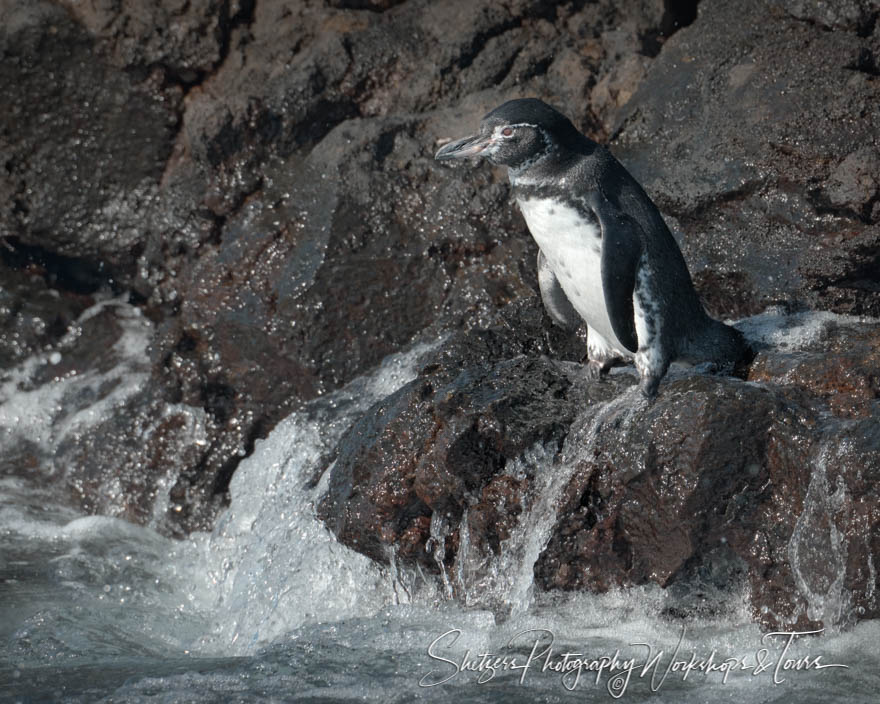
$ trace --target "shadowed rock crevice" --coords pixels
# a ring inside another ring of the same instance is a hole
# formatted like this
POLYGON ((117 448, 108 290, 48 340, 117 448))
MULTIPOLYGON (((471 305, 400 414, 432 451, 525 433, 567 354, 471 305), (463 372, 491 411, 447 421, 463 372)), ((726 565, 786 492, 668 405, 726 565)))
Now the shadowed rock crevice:
POLYGON ((220 41, 218 67, 222 66, 229 54, 233 31, 239 28, 248 28, 254 23, 257 0, 228 0, 223 0, 220 21, 220 28, 221 32, 220 41), (231 13, 233 1, 236 11, 231 13))
POLYGON ((698 10, 699 0, 663 0, 663 14, 658 27, 642 36, 643 45, 642 50, 645 55, 652 58, 656 57, 662 48, 663 42, 676 32, 692 24, 696 19, 698 10))
POLYGON ((362 10, 367 10, 372 12, 381 13, 400 5, 408 0, 331 0, 330 4, 341 9, 362 10))
POLYGON ((24 244, 15 237, 9 237, 0 241, 0 260, 5 267, 14 270, 25 270, 41 277, 50 288, 54 288, 81 295, 93 294, 102 289, 118 293, 122 292, 110 273, 104 270, 101 264, 89 259, 64 256, 37 246, 24 244))
POLYGON ((846 65, 845 68, 850 70, 857 71, 873 76, 880 76, 880 64, 874 51, 866 47, 862 47, 858 52, 857 58, 851 63, 846 65))

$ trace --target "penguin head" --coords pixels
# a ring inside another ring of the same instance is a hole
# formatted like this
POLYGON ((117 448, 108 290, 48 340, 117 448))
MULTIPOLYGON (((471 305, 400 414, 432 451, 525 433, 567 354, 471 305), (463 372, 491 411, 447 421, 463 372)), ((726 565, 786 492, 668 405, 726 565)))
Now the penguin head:
POLYGON ((508 101, 490 112, 482 119, 479 133, 447 144, 437 151, 435 158, 439 160, 459 159, 473 156, 484 157, 494 164, 505 165, 515 169, 522 169, 534 163, 572 140, 577 140, 581 135, 566 117, 550 106, 540 100, 529 98, 508 101))

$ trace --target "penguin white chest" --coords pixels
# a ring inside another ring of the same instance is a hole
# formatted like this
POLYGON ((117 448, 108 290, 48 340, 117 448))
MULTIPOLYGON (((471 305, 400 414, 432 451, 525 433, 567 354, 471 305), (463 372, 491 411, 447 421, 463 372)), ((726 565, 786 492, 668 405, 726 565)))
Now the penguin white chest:
POLYGON ((605 296, 602 288, 601 261, 602 238, 598 223, 587 219, 574 208, 557 200, 532 198, 517 201, 531 233, 563 290, 577 312, 589 325, 612 345, 620 350, 626 350, 613 332, 605 303, 605 296))

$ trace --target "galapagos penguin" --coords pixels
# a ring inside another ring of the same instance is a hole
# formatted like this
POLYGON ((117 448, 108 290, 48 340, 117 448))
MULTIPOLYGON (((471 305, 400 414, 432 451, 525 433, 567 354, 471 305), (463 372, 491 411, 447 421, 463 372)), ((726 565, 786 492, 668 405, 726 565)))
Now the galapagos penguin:
POLYGON ((640 389, 645 398, 654 398, 671 361, 678 360, 727 370, 747 355, 748 347, 740 332, 708 316, 699 299, 680 250, 657 208, 638 183, 607 149, 580 133, 564 115, 538 99, 519 99, 506 102, 483 117, 478 134, 448 143, 436 152, 436 160, 482 157, 495 164, 507 166, 514 196, 538 248, 538 278, 542 299, 551 318, 569 328, 584 320, 588 327, 588 372, 592 379, 604 375, 615 362, 633 360, 640 375, 640 389))

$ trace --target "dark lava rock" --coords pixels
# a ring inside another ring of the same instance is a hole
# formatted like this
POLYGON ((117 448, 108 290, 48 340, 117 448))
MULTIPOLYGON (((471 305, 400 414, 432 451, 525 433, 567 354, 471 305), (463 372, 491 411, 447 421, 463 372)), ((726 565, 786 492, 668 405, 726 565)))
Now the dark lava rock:
POLYGON ((376 559, 386 561, 391 550, 400 547, 399 556, 436 568, 431 552, 426 549, 432 515, 437 514, 445 521, 458 522, 467 507, 476 545, 487 546, 496 553, 518 519, 527 486, 535 477, 511 473, 510 464, 535 445, 559 448, 579 408, 610 399, 622 382, 586 386, 579 366, 574 375, 546 357, 519 357, 497 360, 495 353, 505 345, 492 332, 472 333, 451 343, 453 350, 465 345, 482 351, 470 365, 446 348, 425 366, 418 378, 369 410, 340 441, 330 478, 330 488, 318 512, 341 541, 376 559))
MULTIPOLYGON (((535 249, 511 203, 504 171, 483 168, 465 177, 432 161, 436 143, 471 124, 496 103, 529 90, 562 97, 573 117, 589 128, 593 123, 582 94, 624 51, 637 49, 648 34, 658 43, 669 31, 661 2, 554 8, 537 2, 514 2, 503 6, 415 1, 396 6, 377 5, 374 12, 272 2, 257 3, 247 21, 231 29, 227 60, 187 95, 186 125, 177 147, 190 158, 172 159, 165 181, 200 182, 202 205, 219 220, 213 241, 204 244, 153 292, 157 307, 176 313, 160 344, 165 355, 174 353, 185 337, 195 341, 194 354, 232 372, 227 384, 238 392, 267 377, 283 381, 266 395, 257 387, 251 395, 270 413, 284 393, 304 400, 347 381, 424 330, 495 325, 499 308, 521 296, 533 296, 535 249)), ((185 387, 199 384, 201 377, 171 383, 185 387)))
POLYGON ((827 29, 841 29, 854 30, 862 33, 869 32, 878 15, 878 8, 875 0, 838 0, 834 2, 827 2, 820 0, 770 0, 770 4, 776 7, 779 11, 787 13, 800 20, 818 24, 827 29))
POLYGON ((431 337, 450 329, 497 326, 508 303, 535 299, 535 247, 510 199, 505 172, 485 167, 467 173, 437 166, 432 157, 436 146, 504 100, 528 92, 557 97, 586 129, 600 129, 582 96, 622 53, 640 48, 648 36, 656 48, 672 30, 660 3, 553 8, 538 2, 515 2, 508 5, 440 4, 418 1, 369 12, 271 2, 258 3, 244 21, 231 22, 225 60, 187 94, 185 125, 163 181, 170 190, 178 183, 200 201, 200 217, 214 218, 211 234, 181 254, 150 238, 143 259, 172 275, 157 274, 149 305, 165 317, 155 349, 156 373, 169 399, 213 411, 212 390, 221 392, 223 437, 200 472, 222 492, 235 462, 228 449, 241 446, 246 451, 296 403, 340 386, 419 336, 431 337))
MULTIPOLYGON (((643 50, 643 67, 684 20, 658 1, 558 6, 525 0, 504 4, 406 2, 309 4, 163 0, 159 3, 64 2, 0 3, 3 110, 0 137, 5 169, 0 170, 0 226, 6 244, 28 260, 61 259, 56 271, 80 271, 71 287, 78 293, 93 293, 103 286, 128 291, 157 324, 151 397, 118 410, 141 419, 144 404, 184 404, 210 420, 197 461, 179 472, 173 493, 195 503, 213 492, 221 497, 238 462, 295 405, 343 384, 420 336, 428 338, 452 329, 498 325, 514 310, 530 310, 535 296, 534 247, 510 199, 505 173, 485 167, 467 175, 437 166, 431 159, 435 146, 506 98, 540 93, 565 108, 583 127, 600 137, 606 113, 623 103, 639 74, 628 69, 605 81, 606 101, 593 112, 584 98, 624 56, 643 50)), ((97 443, 91 459, 106 470, 140 461, 140 447, 97 443)), ((211 512, 194 505, 170 516, 184 530, 205 527, 211 512)))
POLYGON ((803 494, 811 473, 812 434, 818 434, 816 416, 776 396, 768 389, 731 380, 696 377, 670 382, 658 403, 627 418, 618 431, 606 426, 596 435, 592 417, 573 427, 565 449, 578 458, 576 472, 560 498, 559 518, 550 541, 535 566, 536 580, 546 589, 589 589, 601 592, 613 586, 654 582, 666 587, 688 579, 696 581, 702 590, 740 588, 743 575, 750 579, 750 597, 756 616, 768 625, 792 625, 801 619, 804 605, 782 554, 791 540, 794 520, 802 511, 803 494), (755 543, 772 547, 779 559, 761 562, 755 543), (707 575, 719 576, 715 584, 707 575))
MULTIPOLYGON (((0 470, 3 474, 41 479, 67 491, 72 503, 91 513, 119 516, 136 523, 146 524, 170 534, 182 535, 182 525, 207 525, 222 498, 217 493, 186 480, 191 467, 201 467, 212 448, 209 441, 219 435, 216 421, 202 409, 167 402, 150 382, 151 367, 146 351, 154 327, 137 309, 118 300, 105 300, 86 309, 59 334, 57 330, 39 356, 33 355, 1 377, 0 398, 4 410, 0 430, 0 470)), ((45 304, 45 292, 29 304, 41 314, 56 310, 45 304)), ((62 311, 63 298, 47 296, 62 311)))
MULTIPOLYGON (((597 434, 590 414, 573 427, 567 442, 567 453, 579 458, 577 472, 562 496, 556 532, 536 566, 536 576, 545 588, 588 588, 601 591, 618 584, 636 584, 654 581, 665 587, 680 573, 688 561, 734 535, 740 522, 750 523, 747 507, 755 507, 768 480, 768 456, 777 452, 787 455, 795 450, 795 442, 778 449, 792 432, 779 433, 788 426, 796 430, 799 420, 768 390, 731 380, 696 377, 668 383, 661 399, 646 410, 636 412, 616 429, 607 421, 597 434), (733 417, 743 420, 731 426, 733 417)), ((808 471, 805 463, 799 469, 803 476, 789 477, 800 485, 808 471)))
POLYGON ((91 2, 76 0, 58 0, 71 14, 101 45, 102 52, 116 65, 124 69, 148 72, 158 66, 170 72, 175 80, 185 83, 194 83, 217 66, 223 57, 224 43, 228 27, 239 19, 239 14, 249 12, 254 0, 230 2, 219 0, 169 0, 146 3, 135 0, 99 0, 91 2))
POLYGON ((757 312, 769 303, 784 302, 858 314, 880 315, 880 231, 876 222, 877 183, 871 169, 876 160, 876 136, 880 131, 880 89, 872 63, 876 45, 870 35, 877 12, 865 3, 773 3, 751 0, 745 3, 701 2, 697 21, 671 37, 647 71, 634 96, 617 114, 613 149, 672 220, 699 287, 711 298, 715 283, 733 278, 738 311, 757 312))
MULTIPOLYGON (((202 246, 199 257, 181 271, 175 282, 180 312, 162 325, 155 353, 157 372, 169 400, 207 409, 221 424, 223 439, 202 470, 207 477, 229 478, 230 443, 249 452, 255 438, 266 432, 298 402, 338 387, 410 343, 418 335, 433 336, 450 326, 459 327, 497 318, 497 309, 512 301, 536 296, 519 274, 522 260, 535 255, 510 209, 487 213, 481 224, 492 226, 489 232, 473 224, 456 227, 464 218, 461 180, 432 183, 433 163, 417 137, 419 121, 378 118, 341 124, 304 159, 293 156, 262 171, 266 180, 260 195, 226 220, 218 243, 202 246), (406 185, 415 179, 425 185, 415 192, 406 185)), ((480 176, 488 197, 496 197, 501 188, 491 171, 480 176)))
POLYGON ((550 326, 536 292, 535 247, 510 199, 506 174, 488 165, 445 167, 431 160, 437 144, 474 127, 483 113, 507 99, 534 94, 560 107, 586 133, 611 145, 666 213, 709 309, 718 316, 749 316, 772 304, 880 315, 880 194, 877 172, 879 22, 871 1, 699 3, 638 0, 553 4, 531 0, 504 2, 211 0, 0 2, 0 326, 0 362, 11 404, 47 397, 52 403, 18 408, 34 429, 3 439, 3 473, 50 472, 87 510, 120 515, 176 535, 209 526, 239 461, 293 408, 351 380, 416 341, 448 339, 415 382, 377 405, 342 441, 322 514, 342 539, 380 560, 392 549, 405 560, 479 579, 525 529, 546 530, 547 547, 534 572, 543 588, 592 588, 653 581, 673 587, 692 580, 748 581, 756 614, 768 623, 841 622, 876 613, 877 502, 874 495, 877 327, 844 324, 809 347, 760 349, 747 380, 671 376, 653 407, 631 407, 626 371, 601 384, 587 384, 577 366, 544 359, 580 361, 584 339, 550 326), (87 308, 110 289, 130 302, 87 308), (537 471, 556 457, 555 485, 537 471), (565 504, 551 512, 557 490, 565 504))
POLYGON ((547 523, 546 546, 533 556, 535 585, 544 590, 605 589, 653 582, 712 602, 705 593, 747 592, 755 617, 767 626, 836 627, 880 614, 875 593, 880 499, 871 477, 877 470, 879 404, 876 393, 861 392, 839 400, 810 375, 818 361, 808 349, 823 347, 829 374, 859 389, 873 385, 876 326, 851 323, 840 330, 825 325, 824 335, 804 348, 761 350, 756 364, 763 383, 673 371, 653 404, 639 401, 628 375, 616 373, 603 382, 587 382, 580 365, 559 365, 531 355, 493 361, 504 349, 477 344, 477 359, 441 352, 444 363, 427 365, 416 380, 372 408, 341 440, 320 515, 341 541, 381 562, 394 558, 439 571, 459 599, 472 600, 475 587, 485 587, 523 546, 513 536, 547 523), (528 460, 538 447, 541 461, 528 460))
MULTIPOLYGON (((165 534, 182 537, 194 526, 208 526, 222 502, 222 496, 187 473, 204 465, 212 449, 210 442, 218 433, 217 422, 201 409, 196 409, 180 404, 169 404, 145 384, 124 399, 124 413, 114 413, 87 428, 67 434, 56 446, 53 461, 59 473, 63 473, 73 501, 88 513, 119 516, 134 523, 149 525, 165 534)), ((113 399, 111 390, 101 390, 91 402, 99 404, 113 399)))
POLYGON ((878 222, 875 208, 880 198, 880 150, 876 147, 865 147, 850 154, 842 160, 832 173, 825 190, 825 194, 830 204, 836 208, 847 209, 858 217, 866 221, 878 222))
POLYGON ((36 266, 20 269, 8 269, 0 263, 0 373, 31 355, 39 353, 59 340, 66 332, 82 311, 93 302, 90 296, 64 290, 60 291, 47 284, 45 272, 36 266))
POLYGON ((111 67, 96 57, 94 39, 61 8, 46 2, 20 3, 0 2, 0 51, 4 55, 0 67, 0 141, 0 232, 6 237, 63 256, 91 259, 96 268, 105 267, 104 280, 134 278, 137 259, 145 247, 144 222, 160 215, 156 209, 160 181, 174 141, 178 116, 174 106, 146 86, 136 86, 122 70, 111 67))
POLYGON ((822 337, 810 346, 793 353, 778 349, 761 349, 749 370, 749 380, 773 384, 799 387, 826 401, 831 412, 842 417, 869 417, 873 412, 872 402, 880 397, 880 326, 848 325, 830 321, 822 330, 822 337))

